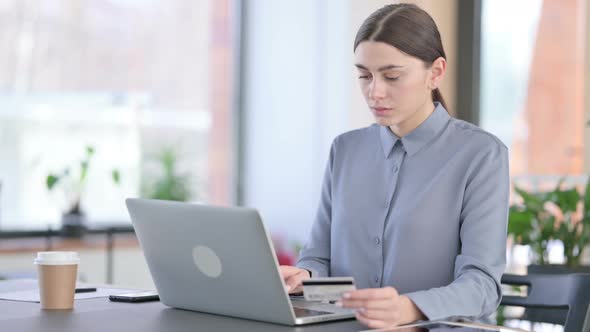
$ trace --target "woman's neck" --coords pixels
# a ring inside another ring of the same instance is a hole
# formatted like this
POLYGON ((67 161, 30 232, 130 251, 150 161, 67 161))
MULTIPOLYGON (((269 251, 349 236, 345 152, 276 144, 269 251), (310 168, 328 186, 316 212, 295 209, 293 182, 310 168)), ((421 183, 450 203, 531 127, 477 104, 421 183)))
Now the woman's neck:
POLYGON ((401 138, 405 136, 411 132, 415 129, 421 124, 434 112, 435 106, 432 100, 428 99, 418 110, 413 113, 411 117, 403 121, 396 125, 389 126, 390 130, 397 136, 401 138))

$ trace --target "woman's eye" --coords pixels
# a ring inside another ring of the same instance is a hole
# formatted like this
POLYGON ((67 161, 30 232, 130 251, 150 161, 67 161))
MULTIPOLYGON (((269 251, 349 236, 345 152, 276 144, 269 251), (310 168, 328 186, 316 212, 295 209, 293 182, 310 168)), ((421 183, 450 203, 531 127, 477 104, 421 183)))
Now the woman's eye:
POLYGON ((369 79, 370 78, 369 75, 359 75, 359 79, 369 79))
POLYGON ((398 77, 385 77, 386 80, 391 81, 397 81, 399 79, 399 75, 398 77))

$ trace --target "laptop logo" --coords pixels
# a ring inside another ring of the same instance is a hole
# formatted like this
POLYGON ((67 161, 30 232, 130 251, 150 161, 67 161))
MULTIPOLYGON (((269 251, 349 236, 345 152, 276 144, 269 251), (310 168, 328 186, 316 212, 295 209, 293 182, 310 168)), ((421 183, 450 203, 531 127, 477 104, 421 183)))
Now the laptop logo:
POLYGON ((216 278, 220 276, 222 272, 222 268, 221 261, 216 253, 210 248, 205 246, 200 245, 193 248, 192 254, 193 259, 199 271, 207 276, 212 278, 216 278))

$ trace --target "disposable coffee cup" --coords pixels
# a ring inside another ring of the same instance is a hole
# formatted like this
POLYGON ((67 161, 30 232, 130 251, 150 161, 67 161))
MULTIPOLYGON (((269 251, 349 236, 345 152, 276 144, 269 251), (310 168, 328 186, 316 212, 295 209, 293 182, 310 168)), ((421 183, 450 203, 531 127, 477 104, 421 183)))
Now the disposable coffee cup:
POLYGON ((73 307, 78 265, 80 261, 79 256, 77 252, 38 252, 33 264, 37 265, 39 285, 40 300, 42 309, 72 309, 73 307))

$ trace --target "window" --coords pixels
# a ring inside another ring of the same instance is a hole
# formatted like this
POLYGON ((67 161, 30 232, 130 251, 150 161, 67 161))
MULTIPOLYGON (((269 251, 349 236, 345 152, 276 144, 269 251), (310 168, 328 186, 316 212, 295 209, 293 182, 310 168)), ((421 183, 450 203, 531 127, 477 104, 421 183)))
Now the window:
POLYGON ((533 175, 550 176, 581 175, 583 170, 584 92, 584 47, 586 22, 584 0, 559 1, 555 0, 534 0, 522 2, 487 0, 483 2, 482 19, 482 83, 481 124, 483 128, 497 134, 510 149, 511 174, 516 176, 533 175))
POLYGON ((128 220, 123 198, 137 196, 154 197, 156 181, 164 178, 163 162, 157 159, 166 153, 175 160, 175 173, 190 193, 186 199, 220 204, 229 203, 233 196, 231 180, 231 121, 233 38, 231 34, 234 18, 230 0, 216 1, 161 1, 101 0, 85 2, 71 1, 34 1, 9 0, 0 2, 0 69, 4 74, 0 76, 0 228, 39 228, 59 225, 60 215, 67 210, 68 203, 61 182, 50 192, 46 187, 47 174, 60 173, 69 166, 71 175, 79 176, 80 163, 88 145, 94 149, 80 204, 91 222, 128 220), (112 177, 112 170, 120 172, 120 183, 116 184, 112 177))

